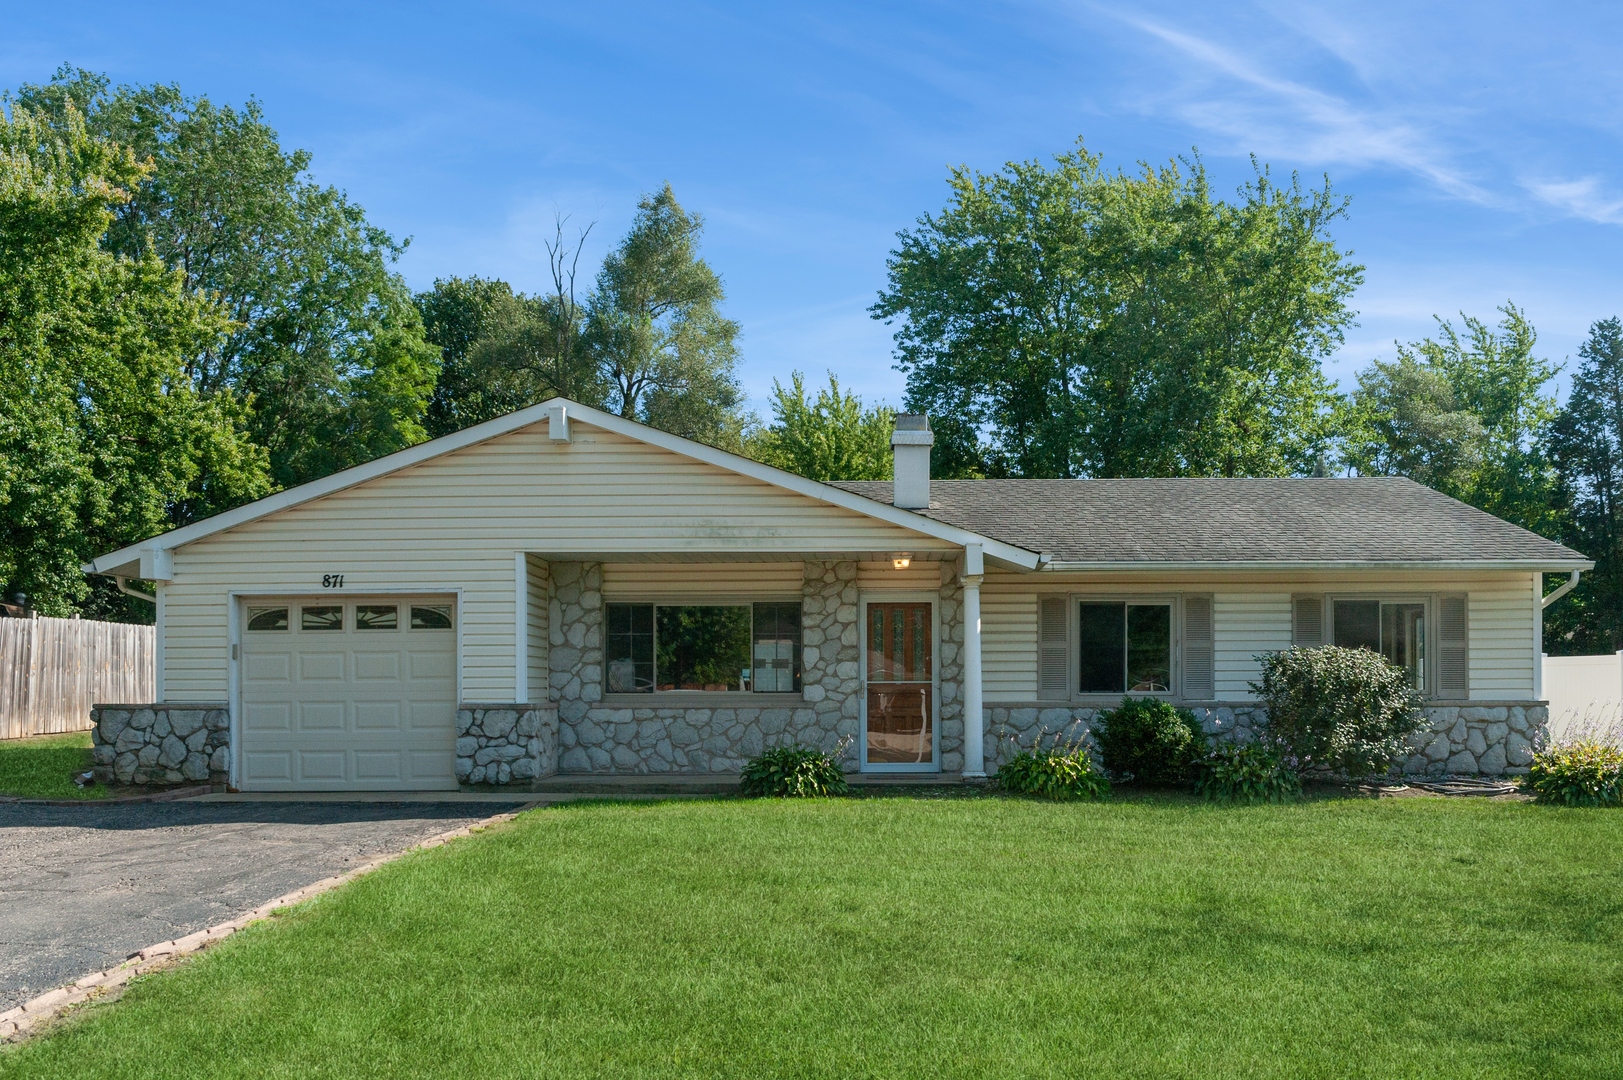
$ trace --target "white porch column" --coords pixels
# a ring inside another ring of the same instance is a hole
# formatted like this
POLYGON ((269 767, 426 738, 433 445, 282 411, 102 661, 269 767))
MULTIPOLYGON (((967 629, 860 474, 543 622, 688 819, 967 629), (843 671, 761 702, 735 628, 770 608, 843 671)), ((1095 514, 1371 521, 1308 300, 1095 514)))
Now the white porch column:
POLYGON ((984 571, 982 548, 973 544, 965 547, 962 593, 963 616, 965 631, 963 658, 964 761, 963 776, 967 778, 985 777, 984 750, 980 590, 984 571))

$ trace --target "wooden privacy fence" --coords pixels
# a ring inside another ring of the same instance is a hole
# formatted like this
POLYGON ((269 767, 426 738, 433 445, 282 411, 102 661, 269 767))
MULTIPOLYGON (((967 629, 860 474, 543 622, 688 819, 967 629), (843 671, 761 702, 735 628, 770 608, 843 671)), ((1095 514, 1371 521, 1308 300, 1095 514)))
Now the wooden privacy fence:
POLYGON ((92 703, 151 703, 155 696, 155 627, 95 621, 46 618, 24 619, 0 618, 0 739, 90 729, 92 703))

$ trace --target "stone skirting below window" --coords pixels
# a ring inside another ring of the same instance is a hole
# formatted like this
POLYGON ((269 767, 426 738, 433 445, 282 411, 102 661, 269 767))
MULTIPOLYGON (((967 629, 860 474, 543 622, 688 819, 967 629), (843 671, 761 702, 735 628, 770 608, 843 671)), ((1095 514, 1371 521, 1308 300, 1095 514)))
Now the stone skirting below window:
POLYGON ((206 783, 224 785, 228 780, 230 764, 229 707, 223 703, 96 704, 92 706, 93 771, 98 782, 145 785, 168 785, 206 783))
POLYGON ((463 704, 457 711, 456 774, 459 784, 494 784, 525 783, 554 774, 558 767, 558 711, 552 705, 509 704, 463 704))
MULTIPOLYGON (((1430 725, 1411 739, 1411 752, 1395 771, 1405 775, 1510 775, 1526 773, 1535 747, 1547 739, 1548 703, 1539 701, 1434 702, 1425 709, 1430 725)), ((1047 746, 1057 737, 1062 742, 1075 740, 1092 746, 1091 727, 1102 707, 1060 706, 1050 703, 1000 703, 987 706, 986 766, 988 772, 1041 738, 1047 746)), ((1209 736, 1219 739, 1249 741, 1266 712, 1257 705, 1212 703, 1189 705, 1209 736)))

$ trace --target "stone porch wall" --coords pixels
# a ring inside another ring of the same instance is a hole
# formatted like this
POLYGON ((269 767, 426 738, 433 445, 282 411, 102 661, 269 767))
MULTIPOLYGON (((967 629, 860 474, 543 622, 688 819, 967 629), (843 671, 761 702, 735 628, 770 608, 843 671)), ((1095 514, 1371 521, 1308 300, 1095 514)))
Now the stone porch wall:
POLYGON ((558 762, 558 715, 555 706, 522 704, 502 705, 463 704, 457 711, 456 778, 461 784, 494 784, 523 783, 555 774, 558 762))
MULTIPOLYGON (((1514 775, 1526 773, 1535 747, 1547 739, 1548 703, 1533 701, 1437 704, 1425 709, 1430 725, 1410 740, 1412 752, 1395 771, 1405 775, 1514 775)), ((1049 703, 995 704, 987 707, 986 768, 989 773, 1021 751, 1029 749, 1040 737, 1047 746, 1057 737, 1061 742, 1078 741, 1092 747, 1091 727, 1102 708, 1059 706, 1049 703)), ((1250 741, 1267 713, 1261 707, 1242 705, 1199 705, 1191 707, 1207 735, 1220 740, 1250 741)))
POLYGON ((201 783, 227 784, 230 764, 229 710, 225 703, 150 704, 97 704, 92 706, 93 771, 98 782, 146 785, 201 783))

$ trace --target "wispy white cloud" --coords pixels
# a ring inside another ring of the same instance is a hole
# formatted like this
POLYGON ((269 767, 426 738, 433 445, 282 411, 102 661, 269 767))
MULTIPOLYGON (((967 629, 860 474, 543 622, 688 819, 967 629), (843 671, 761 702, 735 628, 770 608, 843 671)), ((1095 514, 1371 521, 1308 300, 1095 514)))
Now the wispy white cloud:
POLYGON ((1470 178, 1450 156, 1442 141, 1409 111, 1363 106, 1347 98, 1270 72, 1261 62, 1215 42, 1129 12, 1100 7, 1099 11, 1178 51, 1208 76, 1229 82, 1228 92, 1208 84, 1178 92, 1173 107, 1187 122, 1232 138, 1250 150, 1302 160, 1400 168, 1427 180, 1450 195, 1484 205, 1500 205, 1502 200, 1470 178))
POLYGON ((1571 215, 1598 223, 1623 225, 1623 197, 1603 191, 1599 178, 1586 177, 1581 179, 1561 181, 1523 181, 1523 186, 1540 200, 1571 215))

